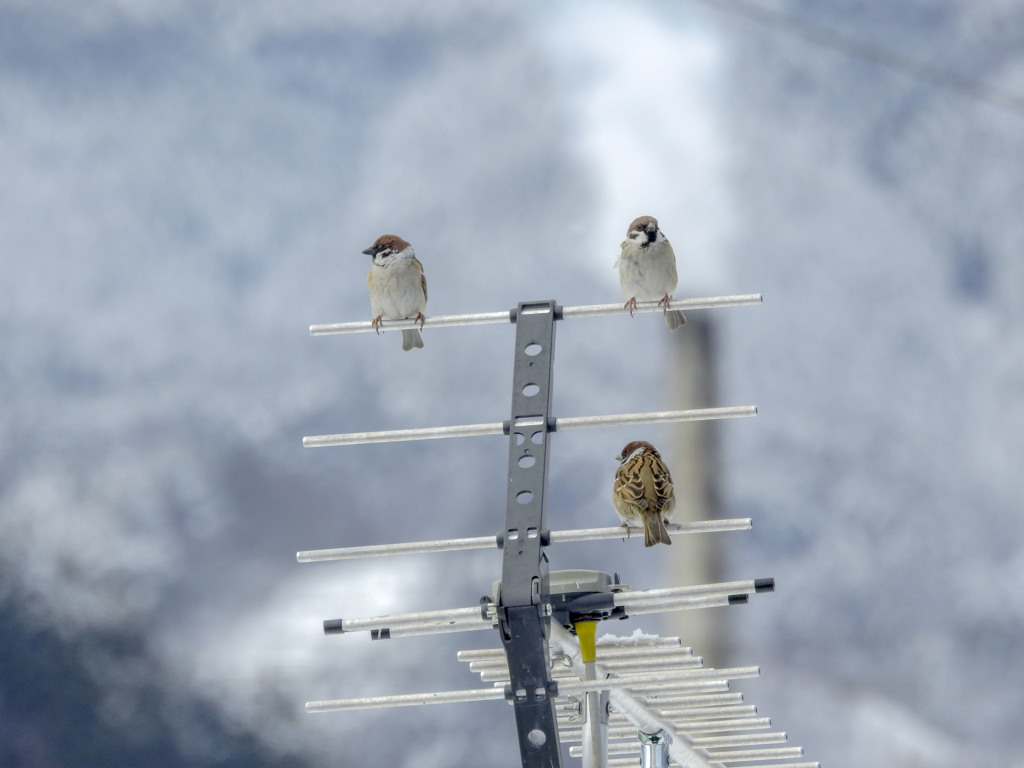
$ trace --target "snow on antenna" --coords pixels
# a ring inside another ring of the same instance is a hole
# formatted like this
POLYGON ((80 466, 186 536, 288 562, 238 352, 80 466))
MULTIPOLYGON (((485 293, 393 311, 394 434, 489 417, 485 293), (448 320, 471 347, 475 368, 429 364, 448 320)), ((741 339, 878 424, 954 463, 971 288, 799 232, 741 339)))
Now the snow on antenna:
MULTIPOLYGON (((557 430, 629 424, 674 422, 755 416, 754 406, 563 418, 550 416, 555 323, 559 320, 625 313, 621 304, 563 307, 549 300, 522 303, 510 311, 427 318, 425 328, 511 322, 516 325, 511 417, 505 422, 448 427, 310 436, 302 444, 313 447, 501 434, 509 436, 508 489, 504 530, 494 536, 302 551, 296 555, 299 563, 485 548, 502 550, 502 575, 478 606, 373 617, 324 620, 325 634, 369 632, 373 639, 497 628, 503 649, 458 652, 458 659, 468 664, 490 688, 307 702, 307 712, 318 712, 504 699, 513 705, 523 768, 561 768, 561 742, 581 744, 569 748, 569 757, 582 757, 584 768, 615 768, 640 764, 644 768, 666 768, 670 763, 693 768, 719 768, 736 763, 753 768, 820 768, 817 762, 782 762, 802 755, 802 748, 769 746, 786 742, 786 733, 746 733, 770 728, 771 723, 729 689, 730 680, 758 676, 758 667, 709 668, 676 638, 595 640, 597 621, 649 613, 746 604, 751 595, 775 590, 773 578, 633 591, 609 573, 585 570, 549 571, 546 550, 555 543, 627 537, 639 540, 639 529, 608 528, 556 531, 547 528, 544 502, 548 468, 548 435, 557 430)), ((688 310, 760 304, 760 293, 700 299, 673 300, 670 308, 688 310)), ((668 526, 671 535, 750 529, 750 518, 689 522, 668 526)), ((375 331, 369 322, 310 325, 312 336, 375 331)), ((384 321, 381 331, 414 327, 416 320, 384 321)), ((637 302, 636 313, 663 311, 657 302, 637 302)))

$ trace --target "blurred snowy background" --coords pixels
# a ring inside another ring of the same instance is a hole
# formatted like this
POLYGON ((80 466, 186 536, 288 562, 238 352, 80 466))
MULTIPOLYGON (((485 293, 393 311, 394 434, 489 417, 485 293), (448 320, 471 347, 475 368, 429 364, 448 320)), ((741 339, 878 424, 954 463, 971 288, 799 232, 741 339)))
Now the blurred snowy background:
MULTIPOLYGON (((1024 9, 1011 2, 758 2, 759 19, 730 12, 748 2, 315 2, 152 0, 0 1, 0 396, 0 766, 348 766, 373 761, 401 766, 518 766, 511 710, 503 704, 306 716, 304 701, 479 685, 453 654, 455 648, 496 646, 494 635, 371 643, 365 636, 323 637, 322 619, 473 605, 500 571, 494 551, 378 562, 296 565, 296 550, 495 533, 503 518, 506 445, 501 439, 303 450, 302 435, 501 420, 507 417, 512 328, 428 330, 425 350, 402 354, 396 334, 310 339, 309 323, 370 319, 361 249, 386 230, 415 245, 431 283, 428 314, 491 311, 546 297, 568 305, 620 300, 613 260, 630 219, 655 214, 680 255, 680 296, 763 292, 764 307, 715 311, 721 405, 758 404, 759 418, 721 425, 723 515, 754 517, 755 531, 721 538, 725 578, 777 577, 778 591, 728 615, 735 663, 761 665, 764 678, 740 686, 810 757, 830 766, 1023 766, 1024 552, 1020 507, 1024 422, 1024 114, 893 66, 894 60, 835 42, 853 40, 996 90, 1024 97, 1024 9)), ((578 415, 672 408, 667 332, 657 316, 567 322, 558 329, 555 413, 578 415)), ((615 455, 635 428, 554 436, 550 523, 559 528, 614 524, 607 496, 615 455)), ((570 547, 553 566, 606 568, 609 561, 633 587, 659 586, 672 551, 647 552, 617 542, 570 547)), ((669 427, 641 435, 670 445, 669 427)))

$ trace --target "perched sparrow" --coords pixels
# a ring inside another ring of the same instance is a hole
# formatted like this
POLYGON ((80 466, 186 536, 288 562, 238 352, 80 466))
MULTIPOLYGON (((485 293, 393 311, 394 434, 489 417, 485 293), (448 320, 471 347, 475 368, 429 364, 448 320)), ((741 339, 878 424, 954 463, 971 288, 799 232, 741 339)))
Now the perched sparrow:
MULTIPOLYGON (((399 236, 386 234, 377 238, 373 245, 361 252, 371 256, 373 261, 367 280, 373 317, 372 324, 378 334, 383 320, 417 319, 421 330, 425 319, 424 312, 427 300, 427 286, 422 265, 415 255, 413 247, 399 236)), ((403 351, 424 347, 419 329, 402 329, 403 351)))
POLYGON ((650 443, 643 441, 634 441, 627 444, 617 458, 620 464, 616 471, 613 487, 612 500, 617 513, 625 527, 640 520, 644 529, 644 543, 647 548, 657 543, 672 544, 666 524, 675 507, 674 491, 670 473, 657 450, 650 443))
POLYGON ((625 307, 633 314, 637 300, 659 300, 659 305, 664 307, 666 324, 671 331, 685 324, 685 317, 680 310, 668 311, 669 302, 678 280, 674 252, 668 240, 659 228, 657 220, 649 216, 641 216, 632 222, 627 232, 627 239, 621 243, 621 254, 615 265, 619 268, 621 285, 627 300, 625 307))

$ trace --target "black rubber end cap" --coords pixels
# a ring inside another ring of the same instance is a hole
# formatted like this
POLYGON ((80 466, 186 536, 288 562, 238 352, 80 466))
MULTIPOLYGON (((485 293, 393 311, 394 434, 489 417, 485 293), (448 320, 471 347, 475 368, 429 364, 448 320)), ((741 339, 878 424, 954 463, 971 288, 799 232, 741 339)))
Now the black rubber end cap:
POLYGON ((323 623, 323 630, 325 634, 339 634, 345 632, 343 625, 343 619, 337 619, 335 620, 325 620, 323 623))

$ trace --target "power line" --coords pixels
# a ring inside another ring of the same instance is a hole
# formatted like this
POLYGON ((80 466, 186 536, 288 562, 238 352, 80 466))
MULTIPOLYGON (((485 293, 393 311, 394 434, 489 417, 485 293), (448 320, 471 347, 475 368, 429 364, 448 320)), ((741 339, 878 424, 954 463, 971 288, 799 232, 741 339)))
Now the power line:
POLYGON ((744 18, 759 24, 793 34, 807 41, 898 72, 1008 111, 1024 114, 1024 98, 991 87, 977 80, 918 61, 890 49, 853 38, 826 28, 810 24, 781 12, 730 0, 691 0, 744 18))

